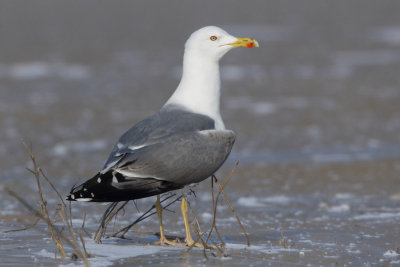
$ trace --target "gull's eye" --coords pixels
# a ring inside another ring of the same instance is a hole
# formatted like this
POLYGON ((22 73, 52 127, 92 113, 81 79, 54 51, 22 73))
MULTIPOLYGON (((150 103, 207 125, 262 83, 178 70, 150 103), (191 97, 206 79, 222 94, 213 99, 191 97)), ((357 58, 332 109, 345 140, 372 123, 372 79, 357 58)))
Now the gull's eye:
POLYGON ((218 39, 217 36, 211 36, 210 39, 212 41, 216 41, 218 39))

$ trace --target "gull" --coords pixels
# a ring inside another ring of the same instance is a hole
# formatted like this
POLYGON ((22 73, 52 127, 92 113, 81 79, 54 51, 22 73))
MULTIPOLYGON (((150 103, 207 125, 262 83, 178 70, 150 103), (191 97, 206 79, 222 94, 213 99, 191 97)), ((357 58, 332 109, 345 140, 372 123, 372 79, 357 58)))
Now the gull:
MULTIPOLYGON (((255 39, 234 37, 221 28, 214 26, 207 26, 192 33, 185 45, 182 78, 176 90, 159 111, 139 122, 123 134, 113 148, 103 168, 92 178, 72 189, 67 199, 71 201, 106 202, 113 202, 139 199, 157 195, 156 206, 160 227, 160 240, 157 244, 183 245, 166 239, 162 222, 162 208, 159 195, 166 192, 183 188, 190 185, 199 183, 214 174, 226 160, 230 153, 235 140, 234 132, 226 128, 221 116, 220 107, 221 88, 220 83, 219 61, 227 52, 236 47, 258 47, 259 43, 255 39)), ((188 206, 186 196, 182 193, 181 210, 184 221, 186 236, 184 245, 190 245, 203 246, 194 241, 191 235, 187 214, 188 206)))

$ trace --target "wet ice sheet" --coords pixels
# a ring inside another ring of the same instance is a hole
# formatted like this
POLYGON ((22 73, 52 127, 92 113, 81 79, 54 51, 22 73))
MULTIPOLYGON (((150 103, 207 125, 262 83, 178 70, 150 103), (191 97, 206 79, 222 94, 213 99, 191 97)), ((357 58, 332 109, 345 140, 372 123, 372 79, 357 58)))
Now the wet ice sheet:
MULTIPOLYGON (((218 208, 217 224, 227 246, 228 257, 218 258, 209 254, 209 261, 221 265, 242 264, 251 262, 251 264, 308 264, 329 265, 334 263, 352 265, 367 265, 372 263, 393 264, 400 260, 397 237, 400 232, 399 226, 393 222, 400 218, 399 198, 399 189, 391 186, 397 182, 400 163, 397 159, 374 162, 367 161, 344 163, 335 163, 320 165, 298 163, 274 164, 262 167, 258 166, 239 166, 226 191, 250 237, 251 247, 248 247, 234 216, 222 199, 218 208), (372 178, 378 175, 385 178, 383 183, 372 178), (282 236, 285 240, 287 249, 281 243, 282 236), (243 184, 242 179, 248 179, 248 183, 243 184)), ((137 227, 134 232, 128 233, 126 240, 118 239, 104 239, 104 245, 97 245, 87 239, 89 251, 106 256, 92 260, 95 266, 124 265, 128 266, 133 263, 175 265, 184 262, 180 257, 186 248, 156 247, 150 245, 158 239, 151 234, 158 231, 157 219, 154 217, 137 227)), ((12 263, 18 253, 17 247, 29 252, 24 259, 34 259, 39 263, 51 262, 54 248, 47 235, 30 229, 27 234, 21 233, 2 234, 1 238, 7 245, 0 250, 6 262, 12 263), (37 242, 43 244, 37 247, 37 242)), ((198 197, 190 196, 189 201, 200 222, 202 229, 209 229, 212 219, 211 197, 208 182, 196 187, 198 197)), ((74 224, 77 228, 83 223, 79 213, 84 209, 87 213, 86 224, 89 232, 94 232, 101 214, 106 206, 93 203, 78 204, 73 206, 74 224)), ((165 212, 164 221, 166 233, 183 237, 184 226, 179 214, 179 204, 172 207, 174 213, 165 212)), ((111 230, 127 224, 139 215, 132 204, 117 220, 111 230)), ((9 213, 1 215, 2 221, 7 221, 11 226, 2 225, 2 229, 19 226, 27 218, 21 217, 19 221, 10 220, 16 216, 9 213)), ((201 250, 193 250, 188 259, 195 264, 206 263, 201 250)), ((154 198, 137 202, 139 209, 144 210, 153 204, 154 198)), ((82 263, 68 261, 63 263, 78 265, 82 263)), ((14 209, 15 213, 21 212, 17 204, 14 209)), ((226 177, 228 170, 219 176, 226 177)), ((46 227, 42 224, 38 229, 46 227)))
MULTIPOLYGON (((393 2, 389 5, 367 0, 364 7, 349 6, 347 1, 340 0, 328 3, 297 1, 289 4, 258 1, 234 4, 228 1, 206 2, 214 6, 175 3, 179 4, 179 9, 170 3, 162 8, 154 8, 154 2, 144 4, 104 2, 83 6, 59 2, 29 5, 13 1, 1 3, 0 13, 3 23, 1 28, 0 81, 0 231, 18 228, 30 222, 25 210, 2 190, 7 185, 36 204, 35 182, 24 169, 29 164, 20 140, 24 138, 32 144, 38 160, 59 189, 65 193, 76 183, 94 175, 101 167, 118 136, 133 124, 157 110, 166 100, 179 82, 184 35, 222 16, 220 23, 235 35, 250 36, 260 40, 261 46, 258 50, 235 50, 225 57, 221 66, 222 87, 222 114, 226 125, 237 133, 237 138, 233 153, 219 177, 226 177, 235 160, 240 160, 239 168, 226 191, 250 235, 252 247, 247 249, 235 219, 226 205, 219 207, 217 222, 229 249, 229 257, 204 259, 201 251, 195 250, 188 259, 180 259, 183 249, 162 248, 128 258, 130 248, 143 248, 137 233, 159 231, 155 218, 140 224, 127 242, 119 240, 107 247, 112 251, 122 246, 121 260, 108 255, 103 263, 126 266, 145 264, 184 265, 308 265, 398 265, 399 207, 400 195, 398 183, 400 149, 399 28, 398 3, 393 2), (280 243, 281 230, 291 249, 284 249, 280 243), (186 24, 164 23, 171 17, 186 24), (200 10, 189 17, 185 11, 200 10), (149 8, 155 16, 147 16, 149 8)), ((54 248, 41 223, 37 230, 0 235, 0 256, 4 266, 52 265, 60 263, 49 257, 54 248)), ((190 200, 205 230, 211 222, 209 182, 196 188, 198 198, 190 200)), ((105 206, 86 203, 72 207, 75 226, 80 228, 83 212, 87 213, 87 226, 90 232, 94 232, 105 206)), ((183 236, 183 224, 179 217, 179 206, 173 206, 175 213, 166 212, 166 233, 183 236)), ((116 227, 128 223, 139 215, 132 206, 116 223, 116 227)), ((142 211, 154 203, 154 198, 137 203, 142 211)), ((50 195, 48 205, 54 205, 56 196, 50 195)))

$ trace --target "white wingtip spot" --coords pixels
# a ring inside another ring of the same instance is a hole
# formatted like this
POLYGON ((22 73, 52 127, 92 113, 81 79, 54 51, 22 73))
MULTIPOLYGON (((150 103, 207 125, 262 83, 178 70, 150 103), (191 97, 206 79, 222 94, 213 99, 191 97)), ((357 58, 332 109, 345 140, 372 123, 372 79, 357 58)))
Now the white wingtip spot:
POLYGON ((87 188, 83 188, 84 191, 87 191, 87 188))
POLYGON ((73 199, 75 199, 75 195, 73 194, 71 194, 71 199, 75 200, 73 199))
POLYGON ((92 200, 92 198, 78 198, 77 201, 86 202, 88 202, 92 200))
POLYGON ((98 183, 101 183, 101 179, 100 176, 97 180, 98 183))
POLYGON ((94 193, 91 193, 91 196, 94 197, 95 196, 94 193))

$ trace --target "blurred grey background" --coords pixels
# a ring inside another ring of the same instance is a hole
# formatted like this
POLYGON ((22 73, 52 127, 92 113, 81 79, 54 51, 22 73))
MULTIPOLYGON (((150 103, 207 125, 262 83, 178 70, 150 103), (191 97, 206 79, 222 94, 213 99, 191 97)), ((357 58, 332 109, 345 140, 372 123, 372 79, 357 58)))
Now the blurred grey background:
MULTIPOLYGON (((262 46, 258 49, 235 49, 225 56, 221 63, 222 93, 222 113, 226 126, 236 132, 237 140, 230 158, 219 174, 224 177, 237 159, 241 162, 237 173, 231 183, 229 192, 255 244, 279 246, 281 228, 296 244, 294 249, 309 249, 312 260, 282 253, 282 261, 298 264, 317 263, 325 266, 332 263, 366 265, 383 257, 383 262, 389 264, 391 260, 383 256, 386 250, 398 247, 399 226, 392 222, 399 217, 400 127, 400 1, 352 0, 208 1, 31 1, 1 0, 0 5, 0 189, 7 185, 30 199, 36 199, 34 181, 24 167, 31 166, 20 139, 32 144, 38 161, 61 191, 65 192, 80 179, 91 177, 101 168, 117 138, 132 125, 160 108, 176 88, 180 78, 184 43, 192 32, 206 25, 220 26, 235 36, 256 38, 262 46)), ((7 228, 21 210, 12 198, 1 192, 0 227, 7 228)), ((250 255, 241 258, 246 264, 263 262, 265 254, 250 255)), ((240 242, 235 229, 225 233, 228 239, 240 242)), ((199 188, 200 195, 209 190, 207 182, 199 188)), ((206 207, 204 197, 193 202, 206 207)), ((235 257, 226 264, 241 262, 235 257)), ((227 221, 223 228, 231 227, 227 221)))
POLYGON ((33 143, 41 156, 51 161, 60 161, 56 175, 79 176, 93 172, 102 164, 114 141, 121 133, 143 117, 157 110, 174 90, 179 81, 184 42, 192 31, 207 25, 219 25, 235 35, 255 37, 261 42, 261 49, 236 49, 222 60, 222 112, 228 127, 236 131, 238 136, 234 152, 254 156, 263 162, 270 161, 283 150, 291 150, 281 158, 300 157, 297 151, 306 149, 323 152, 353 153, 349 149, 382 148, 376 153, 397 154, 389 150, 400 143, 399 73, 400 59, 399 3, 395 1, 240 1, 56 1, 0 1, 0 132, 1 170, 9 170, 22 165, 24 152, 20 143, 21 138, 33 143))

